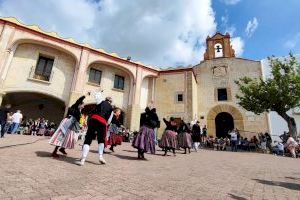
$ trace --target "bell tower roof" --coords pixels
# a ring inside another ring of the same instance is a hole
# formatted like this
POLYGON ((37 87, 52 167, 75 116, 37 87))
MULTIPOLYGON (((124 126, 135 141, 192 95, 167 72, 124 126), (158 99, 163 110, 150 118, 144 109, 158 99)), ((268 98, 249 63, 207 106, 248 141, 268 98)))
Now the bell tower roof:
POLYGON ((230 43, 230 37, 229 33, 226 33, 224 36, 222 33, 218 32, 211 37, 208 36, 206 40, 206 47, 207 45, 206 51, 204 54, 204 60, 210 60, 216 58, 220 58, 220 57, 224 58, 228 58, 235 57, 235 52, 232 47, 230 43))

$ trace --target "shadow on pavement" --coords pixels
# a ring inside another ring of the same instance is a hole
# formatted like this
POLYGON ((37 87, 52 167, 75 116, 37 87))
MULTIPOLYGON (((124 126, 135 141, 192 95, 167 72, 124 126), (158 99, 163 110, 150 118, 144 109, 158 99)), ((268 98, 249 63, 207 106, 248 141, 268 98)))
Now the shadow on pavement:
MULTIPOLYGON (((51 155, 53 154, 48 152, 42 151, 37 151, 35 152, 38 157, 46 157, 57 160, 58 161, 66 162, 72 164, 77 165, 76 162, 76 161, 80 161, 78 160, 80 159, 76 158, 63 155, 58 155, 61 157, 57 158, 53 158, 51 155)), ((87 161, 84 162, 93 164, 97 165, 100 165, 100 163, 93 162, 85 160, 87 161)))
POLYGON ((300 181, 300 178, 294 177, 284 177, 288 179, 296 180, 300 181))
POLYGON ((257 182, 262 184, 274 186, 278 186, 293 190, 300 190, 300 184, 295 183, 291 183, 276 181, 272 181, 257 179, 252 179, 256 181, 257 181, 257 182))
POLYGON ((19 144, 8 145, 6 146, 1 146, 0 149, 7 148, 15 147, 22 146, 26 145, 33 144, 41 140, 45 140, 43 139, 38 139, 32 142, 23 143, 19 144))
POLYGON ((112 154, 114 156, 121 159, 130 160, 146 161, 149 161, 145 158, 146 159, 138 159, 137 157, 129 156, 124 155, 112 154))
POLYGON ((232 194, 228 194, 230 198, 237 200, 248 200, 246 198, 242 197, 232 194))

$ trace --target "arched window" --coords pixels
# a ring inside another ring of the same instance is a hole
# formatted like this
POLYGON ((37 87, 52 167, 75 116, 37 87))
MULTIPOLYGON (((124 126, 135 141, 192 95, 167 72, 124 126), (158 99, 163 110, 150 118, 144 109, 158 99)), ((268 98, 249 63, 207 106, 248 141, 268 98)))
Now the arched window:
POLYGON ((216 59, 218 57, 223 57, 223 48, 221 44, 220 43, 216 43, 214 46, 215 51, 215 55, 216 59))

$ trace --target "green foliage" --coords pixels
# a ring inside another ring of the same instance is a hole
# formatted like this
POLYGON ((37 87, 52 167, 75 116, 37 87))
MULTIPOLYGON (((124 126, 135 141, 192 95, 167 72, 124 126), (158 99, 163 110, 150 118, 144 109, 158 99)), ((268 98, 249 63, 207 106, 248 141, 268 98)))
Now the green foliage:
POLYGON ((247 110, 259 114, 264 112, 275 111, 281 116, 285 114, 289 110, 295 107, 300 106, 300 65, 292 54, 290 54, 289 57, 282 60, 273 57, 269 57, 268 59, 271 65, 271 77, 265 80, 261 79, 255 79, 247 77, 242 78, 235 82, 240 88, 240 95, 236 96, 239 101, 239 105, 240 105, 247 110))

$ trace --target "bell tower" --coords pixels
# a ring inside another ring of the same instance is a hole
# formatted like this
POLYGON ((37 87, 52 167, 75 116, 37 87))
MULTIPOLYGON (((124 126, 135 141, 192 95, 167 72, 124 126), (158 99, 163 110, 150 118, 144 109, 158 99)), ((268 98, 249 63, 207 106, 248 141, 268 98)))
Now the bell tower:
POLYGON ((216 58, 228 58, 235 57, 235 52, 232 48, 231 44, 230 43, 230 37, 229 33, 227 33, 224 35, 218 32, 213 36, 211 37, 208 36, 206 40, 206 44, 207 46, 206 51, 204 54, 204 60, 210 60, 216 58))

